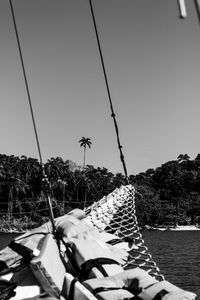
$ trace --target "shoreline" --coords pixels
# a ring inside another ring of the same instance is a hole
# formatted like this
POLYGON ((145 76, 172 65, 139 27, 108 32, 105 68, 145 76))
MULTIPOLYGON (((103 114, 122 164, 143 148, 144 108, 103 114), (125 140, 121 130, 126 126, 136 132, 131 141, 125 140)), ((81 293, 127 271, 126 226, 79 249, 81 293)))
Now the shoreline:
POLYGON ((145 228, 145 230, 152 231, 200 231, 200 227, 198 227, 194 225, 178 225, 175 227, 165 226, 167 227, 153 227, 146 225, 145 228))
MULTIPOLYGON (((141 232, 142 230, 153 231, 187 231, 200 231, 200 227, 198 227, 194 225, 178 225, 175 227, 165 226, 167 227, 155 227, 147 225, 146 224, 144 228, 140 228, 141 232)), ((11 229, 2 229, 0 230, 0 234, 7 234, 11 233, 18 234, 23 234, 27 232, 28 230, 21 230, 13 228, 11 229)))
POLYGON ((26 232, 27 231, 22 230, 12 229, 1 229, 0 231, 0 235, 2 232, 2 234, 6 233, 4 234, 11 233, 22 234, 26 232))
POLYGON ((174 228, 170 228, 171 231, 200 231, 200 227, 198 227, 194 225, 178 225, 178 226, 174 228))

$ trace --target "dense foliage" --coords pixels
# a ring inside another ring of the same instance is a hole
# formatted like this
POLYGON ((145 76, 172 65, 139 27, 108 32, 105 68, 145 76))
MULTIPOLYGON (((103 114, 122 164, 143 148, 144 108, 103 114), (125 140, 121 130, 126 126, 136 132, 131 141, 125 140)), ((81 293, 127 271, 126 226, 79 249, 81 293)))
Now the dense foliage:
MULTIPOLYGON (((200 154, 192 161, 187 154, 181 155, 176 160, 167 162, 156 169, 149 169, 145 172, 129 176, 129 182, 134 185, 137 191, 136 200, 137 215, 140 226, 148 225, 179 224, 200 223, 200 154)), ((42 168, 37 159, 29 158, 25 156, 19 157, 2 154, 0 157, 0 227, 12 225, 30 227, 43 223, 48 217, 48 207, 45 195, 46 191, 42 168)), ((96 168, 90 165, 82 168, 70 161, 64 161, 61 157, 49 159, 44 165, 44 170, 50 185, 50 192, 55 216, 61 215, 75 207, 82 208, 98 200, 126 182, 124 177, 121 173, 115 174, 110 172, 105 168, 96 168)))

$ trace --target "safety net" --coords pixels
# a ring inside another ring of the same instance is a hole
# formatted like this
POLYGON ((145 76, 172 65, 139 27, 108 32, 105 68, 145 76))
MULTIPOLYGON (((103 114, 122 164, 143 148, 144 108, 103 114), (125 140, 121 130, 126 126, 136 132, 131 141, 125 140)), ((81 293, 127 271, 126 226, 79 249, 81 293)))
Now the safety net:
POLYGON ((96 228, 100 231, 105 231, 114 234, 123 239, 127 241, 131 241, 135 247, 130 247, 129 256, 128 262, 124 265, 124 269, 130 269, 135 267, 139 267, 145 270, 152 276, 159 280, 163 280, 164 278, 155 262, 154 262, 150 253, 146 245, 140 232, 136 215, 135 204, 135 188, 131 185, 127 185, 116 189, 110 194, 108 196, 104 196, 102 199, 95 203, 85 209, 86 217, 86 222, 96 228))

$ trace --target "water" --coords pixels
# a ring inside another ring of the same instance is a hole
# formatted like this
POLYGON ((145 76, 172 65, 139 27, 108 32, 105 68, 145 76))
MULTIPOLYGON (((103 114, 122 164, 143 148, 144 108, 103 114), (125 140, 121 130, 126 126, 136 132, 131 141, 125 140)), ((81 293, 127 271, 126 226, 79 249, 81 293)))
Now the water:
MULTIPOLYGON (((198 295, 197 299, 200 300, 200 231, 179 231, 181 232, 171 231, 162 232, 156 231, 147 231, 142 233, 147 247, 148 247, 152 255, 154 260, 160 268, 161 272, 165 277, 165 279, 178 286, 184 289, 194 292, 198 295)), ((0 234, 0 249, 4 248, 17 234, 0 234)))
POLYGON ((157 264, 165 278, 165 279, 178 286, 189 291, 195 292, 198 296, 197 300, 200 300, 200 231, 167 231, 163 232, 157 231, 148 231, 142 233, 147 247, 148 247, 152 255, 153 259, 157 264))

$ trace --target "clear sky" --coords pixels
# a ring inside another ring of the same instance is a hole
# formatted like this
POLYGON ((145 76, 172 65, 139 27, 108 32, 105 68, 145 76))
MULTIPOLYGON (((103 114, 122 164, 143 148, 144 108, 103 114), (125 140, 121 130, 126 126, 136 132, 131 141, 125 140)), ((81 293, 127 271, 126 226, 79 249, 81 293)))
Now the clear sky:
MULTIPOLYGON (((188 17, 185 21, 179 19, 177 0, 93 0, 94 9, 114 107, 120 132, 121 141, 129 174, 136 174, 159 166, 166 161, 176 159, 180 153, 187 153, 193 160, 200 151, 200 141, 198 133, 200 128, 200 29, 193 0, 186 0, 188 17)), ((82 137, 91 137, 92 148, 87 151, 86 162, 95 166, 105 167, 114 173, 123 171, 119 157, 113 122, 110 116, 108 99, 89 7, 88 0, 13 0, 17 24, 41 147, 43 161, 58 156, 82 164, 83 153, 77 141, 82 137)), ((16 41, 8 0, 0 0, 0 137, 0 153, 22 155, 38 158, 37 149, 16 41)))

